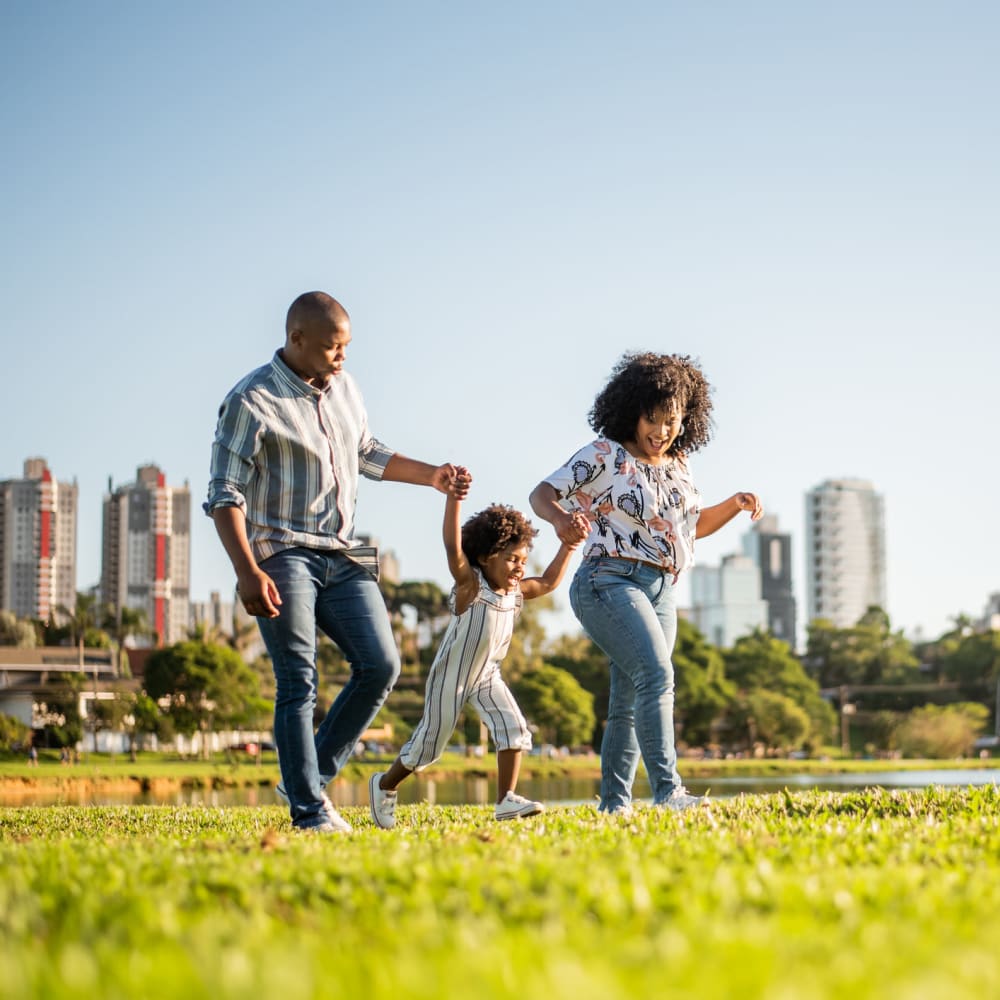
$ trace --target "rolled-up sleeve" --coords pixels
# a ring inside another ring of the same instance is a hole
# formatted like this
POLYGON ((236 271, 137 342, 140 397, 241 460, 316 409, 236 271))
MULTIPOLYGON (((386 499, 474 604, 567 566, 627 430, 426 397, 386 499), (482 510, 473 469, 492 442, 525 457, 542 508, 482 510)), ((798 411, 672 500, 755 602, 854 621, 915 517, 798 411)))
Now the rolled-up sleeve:
POLYGON ((212 447, 208 496, 202 508, 210 517, 214 509, 225 506, 236 506, 246 510, 246 488, 254 468, 254 457, 258 449, 262 426, 242 397, 234 395, 227 398, 220 408, 215 437, 212 447))
POLYGON ((361 409, 361 422, 358 451, 358 471, 366 478, 378 481, 382 480, 388 462, 394 452, 377 439, 372 436, 368 428, 367 415, 362 404, 361 409))

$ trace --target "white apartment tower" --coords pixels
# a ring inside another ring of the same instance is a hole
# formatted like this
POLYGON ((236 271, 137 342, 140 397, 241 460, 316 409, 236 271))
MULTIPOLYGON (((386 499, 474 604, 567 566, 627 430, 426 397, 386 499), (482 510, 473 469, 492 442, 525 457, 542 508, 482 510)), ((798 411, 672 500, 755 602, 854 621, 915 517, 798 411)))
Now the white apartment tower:
POLYGON ((831 620, 837 628, 847 628, 856 624, 870 606, 886 607, 884 504, 870 482, 858 479, 837 479, 824 482, 809 492, 806 499, 806 583, 808 619, 822 618, 831 620))
POLYGON ((731 647, 738 638, 768 627, 768 607, 761 595, 761 575, 753 560, 749 556, 733 554, 723 557, 720 567, 695 565, 690 574, 691 597, 690 620, 711 643, 719 647, 731 647))
POLYGON ((78 489, 76 483, 55 482, 44 458, 29 458, 23 464, 23 478, 0 481, 0 609, 7 610, 20 617, 59 622, 65 619, 65 611, 74 612, 76 599, 76 546, 78 489))
POLYGON ((186 639, 189 626, 191 501, 189 487, 169 487, 163 472, 155 465, 139 466, 135 482, 113 489, 110 479, 104 500, 101 591, 103 601, 117 611, 124 607, 143 610, 158 641, 165 645, 186 639))

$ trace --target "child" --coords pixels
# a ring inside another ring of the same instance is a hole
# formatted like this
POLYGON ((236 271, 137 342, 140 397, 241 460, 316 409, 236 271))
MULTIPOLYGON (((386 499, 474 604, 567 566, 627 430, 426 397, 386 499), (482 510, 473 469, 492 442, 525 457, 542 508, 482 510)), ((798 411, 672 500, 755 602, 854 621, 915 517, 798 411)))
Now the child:
MULTIPOLYGON (((495 504, 471 517, 460 530, 460 498, 454 489, 447 494, 442 535, 454 584, 449 600, 452 616, 427 678, 424 714, 413 734, 387 772, 373 774, 369 784, 371 814, 376 825, 386 830, 394 826, 398 785, 414 771, 424 769, 439 758, 453 732, 464 704, 471 703, 487 725, 498 753, 498 796, 495 811, 496 820, 506 820, 543 812, 544 805, 515 794, 522 752, 531 747, 531 736, 523 716, 501 675, 500 664, 506 653, 522 602, 551 593, 562 580, 572 552, 587 535, 587 524, 582 514, 575 525, 575 538, 562 542, 554 559, 540 577, 523 577, 535 531, 529 520, 509 506, 495 504)), ((467 471, 459 468, 459 479, 467 471)))

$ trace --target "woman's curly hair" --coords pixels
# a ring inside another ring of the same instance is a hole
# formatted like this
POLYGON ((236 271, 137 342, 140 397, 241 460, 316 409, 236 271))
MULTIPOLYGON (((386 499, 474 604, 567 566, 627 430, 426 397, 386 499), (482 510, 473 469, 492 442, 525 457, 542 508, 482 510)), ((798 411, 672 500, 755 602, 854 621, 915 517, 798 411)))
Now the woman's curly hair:
POLYGON ((689 454, 705 446, 711 438, 711 388, 697 363, 686 355, 646 353, 625 353, 615 366, 605 386, 595 399, 589 414, 590 426, 598 433, 619 443, 633 440, 640 416, 648 416, 659 408, 679 404, 683 420, 683 429, 668 451, 670 455, 689 454))
POLYGON ((525 544, 530 549, 538 531, 525 516, 509 505, 493 504, 466 520, 461 533, 463 551, 471 565, 478 567, 481 561, 510 546, 525 544))

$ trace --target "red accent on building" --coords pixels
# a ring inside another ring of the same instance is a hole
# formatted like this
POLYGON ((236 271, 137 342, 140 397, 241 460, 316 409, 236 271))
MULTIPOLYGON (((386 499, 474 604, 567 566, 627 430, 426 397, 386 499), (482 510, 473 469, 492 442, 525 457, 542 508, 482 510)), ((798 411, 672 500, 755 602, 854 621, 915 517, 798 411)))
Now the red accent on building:
MULTIPOLYGON (((161 590, 157 585, 166 580, 166 536, 161 532, 157 532, 155 536, 155 557, 154 580, 154 590, 161 590)), ((155 596, 154 601, 154 627, 162 644, 166 632, 165 613, 165 602, 163 596, 155 596)))

